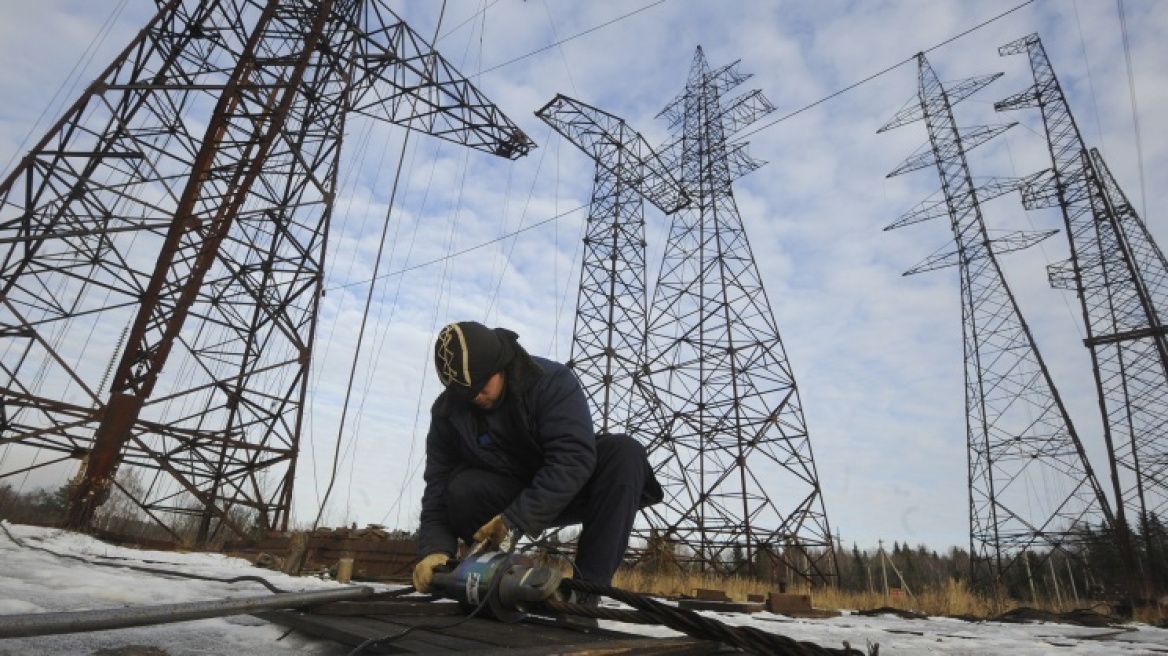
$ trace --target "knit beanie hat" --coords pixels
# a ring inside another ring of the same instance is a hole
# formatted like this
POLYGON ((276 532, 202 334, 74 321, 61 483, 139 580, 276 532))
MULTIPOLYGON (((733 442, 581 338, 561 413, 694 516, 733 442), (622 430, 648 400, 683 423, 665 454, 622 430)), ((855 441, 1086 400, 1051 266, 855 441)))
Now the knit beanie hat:
POLYGON ((518 337, 517 333, 501 328, 490 329, 478 322, 465 321, 449 324, 440 331, 435 343, 435 365, 440 381, 452 393, 465 400, 475 398, 493 375, 505 368, 515 355, 514 342, 518 337))

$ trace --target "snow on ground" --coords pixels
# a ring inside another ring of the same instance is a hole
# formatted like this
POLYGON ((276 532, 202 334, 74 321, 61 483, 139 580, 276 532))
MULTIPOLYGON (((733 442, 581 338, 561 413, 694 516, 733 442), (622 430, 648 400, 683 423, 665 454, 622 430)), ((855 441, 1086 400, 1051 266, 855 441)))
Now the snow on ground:
MULTIPOLYGON (((309 577, 292 577, 256 567, 244 560, 216 554, 149 551, 113 546, 83 535, 58 530, 5 523, 3 527, 25 546, 0 533, 0 624, 7 615, 45 612, 132 607, 268 595, 269 591, 258 583, 246 582, 231 584, 158 575, 120 567, 100 566, 39 551, 33 546, 98 563, 177 570, 202 576, 225 579, 248 575, 262 577, 285 591, 339 589, 343 584, 309 577)), ((829 647, 839 647, 846 641, 859 650, 878 642, 881 655, 949 654, 953 655, 1002 654, 1025 656, 1044 654, 1095 654, 1104 655, 1168 654, 1168 630, 1135 623, 1115 628, 1091 628, 1053 623, 1013 624, 985 622, 973 623, 947 618, 908 620, 890 616, 872 618, 850 614, 827 620, 802 620, 769 613, 743 614, 703 612, 729 625, 744 625, 829 647)), ((343 655, 350 649, 337 643, 312 639, 294 632, 282 638, 286 630, 247 615, 89 633, 0 640, 0 656, 89 655, 130 645, 157 648, 172 656, 219 654, 272 656, 291 654, 343 655)), ((654 636, 679 635, 666 628, 601 621, 603 627, 654 636)), ((380 591, 394 586, 373 585, 380 591)))

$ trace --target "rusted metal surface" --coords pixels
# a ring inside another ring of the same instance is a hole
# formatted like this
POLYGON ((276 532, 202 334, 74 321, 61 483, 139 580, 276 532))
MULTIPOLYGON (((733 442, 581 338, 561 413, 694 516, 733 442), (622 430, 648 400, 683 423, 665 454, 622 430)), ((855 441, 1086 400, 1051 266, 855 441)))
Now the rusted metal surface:
MULTIPOLYGON (((255 613, 256 617, 320 638, 329 639, 354 648, 371 639, 397 635, 409 629, 409 633, 399 638, 367 647, 362 653, 375 654, 442 654, 452 652, 472 652, 476 654, 520 656, 554 653, 559 655, 644 654, 677 656, 714 654, 723 650, 719 643, 691 638, 651 638, 605 629, 582 629, 557 624, 554 619, 532 616, 519 623, 504 623, 489 619, 425 614, 379 613, 391 605, 408 602, 353 602, 345 605, 345 616, 317 612, 281 611, 255 613), (369 614, 360 615, 348 614, 365 604, 369 605, 369 614)), ((457 608, 456 604, 430 603, 434 606, 448 606, 457 608)), ((415 613, 420 602, 406 612, 415 613)), ((336 609, 339 603, 324 608, 336 609)))
POLYGON ((525 156, 536 144, 390 9, 385 0, 250 0, 241 3, 170 0, 0 182, 0 443, 38 451, 34 464, 0 467, 0 479, 66 463, 80 466, 71 494, 70 526, 91 528, 96 510, 114 487, 131 499, 147 520, 134 533, 202 547, 250 534, 253 528, 287 530, 333 211, 347 119, 359 113, 508 159, 525 156), (134 477, 154 478, 160 483, 135 488, 134 477))
MULTIPOLYGON (((310 534, 304 534, 307 540, 298 571, 307 572, 332 569, 342 558, 352 558, 352 579, 359 581, 408 581, 417 557, 417 544, 412 540, 394 539, 385 531, 375 527, 320 529, 310 534)), ((294 533, 273 532, 258 539, 233 541, 226 544, 222 550, 228 555, 244 558, 258 565, 284 571, 285 560, 291 553, 294 533)))
POLYGON ((678 602, 678 606, 685 609, 724 612, 747 613, 762 612, 765 606, 761 603, 738 602, 730 600, 721 601, 717 600, 687 599, 678 602))

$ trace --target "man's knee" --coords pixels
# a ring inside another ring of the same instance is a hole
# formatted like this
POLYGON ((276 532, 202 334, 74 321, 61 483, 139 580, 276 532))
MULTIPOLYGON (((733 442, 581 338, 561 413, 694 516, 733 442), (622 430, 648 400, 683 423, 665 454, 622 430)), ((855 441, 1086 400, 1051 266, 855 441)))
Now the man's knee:
POLYGON ((645 447, 635 439, 622 433, 602 436, 597 442, 597 449, 598 467, 603 467, 610 470, 630 473, 640 476, 647 461, 647 453, 645 447))
POLYGON ((497 473, 476 469, 467 469, 458 473, 449 481, 446 491, 446 510, 451 526, 459 536, 465 540, 484 523, 504 510, 518 495, 523 487, 520 481, 497 473))

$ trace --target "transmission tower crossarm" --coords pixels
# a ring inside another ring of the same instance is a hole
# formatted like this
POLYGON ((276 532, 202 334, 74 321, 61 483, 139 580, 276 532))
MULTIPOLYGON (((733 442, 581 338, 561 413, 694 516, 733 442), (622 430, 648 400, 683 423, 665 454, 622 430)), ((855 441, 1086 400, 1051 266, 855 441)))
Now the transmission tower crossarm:
MULTIPOLYGON (((750 78, 753 74, 743 73, 738 70, 738 65, 741 60, 737 60, 714 70, 705 70, 700 73, 693 73, 688 81, 686 90, 673 99, 658 113, 657 117, 666 119, 669 123, 670 127, 674 128, 684 120, 686 109, 685 103, 690 92, 698 87, 712 89, 720 96, 750 78)), ((696 50, 694 62, 704 61, 704 54, 700 45, 696 50)))
POLYGON ((760 118, 774 111, 775 107, 765 96, 761 90, 756 89, 748 92, 728 102, 722 113, 724 128, 724 136, 728 139, 734 134, 755 122, 760 118))
MULTIPOLYGON (((955 105, 1001 77, 1004 73, 996 73, 962 80, 946 87, 946 93, 950 106, 955 105)), ((878 134, 921 120, 926 116, 918 97, 914 97, 899 110, 887 123, 877 130, 878 134)))
MULTIPOLYGON (((970 128, 964 128, 962 134, 964 151, 968 152, 998 136, 1018 124, 1014 122, 1006 124, 990 126, 978 126, 970 128)), ((936 155, 933 150, 926 150, 909 157, 885 176, 889 178, 906 173, 934 166, 937 162, 936 155)))
POLYGON ((528 154, 537 145, 426 40, 401 19, 380 0, 366 2, 366 29, 358 40, 353 70, 358 78, 354 80, 351 106, 353 111, 511 160, 528 154), (385 17, 392 17, 394 22, 385 25, 385 17))
POLYGON ((690 199, 664 162, 643 137, 619 117, 562 94, 558 95, 536 112, 537 116, 591 157, 599 166, 627 184, 631 184, 645 198, 667 214, 672 214, 689 205, 690 199))
MULTIPOLYGON (((949 208, 946 199, 939 200, 927 200, 920 203, 912 209, 901 216, 898 220, 883 229, 887 231, 937 218, 948 216, 949 208)), ((1027 180, 1023 179, 993 177, 975 189, 976 196, 979 201, 985 201, 1017 190, 1027 184, 1027 180)))

